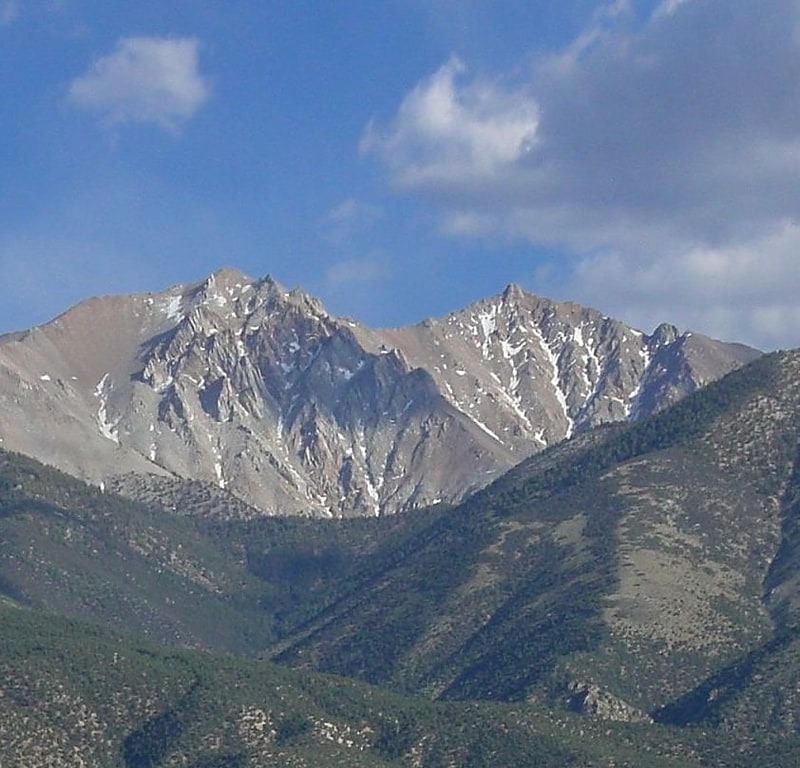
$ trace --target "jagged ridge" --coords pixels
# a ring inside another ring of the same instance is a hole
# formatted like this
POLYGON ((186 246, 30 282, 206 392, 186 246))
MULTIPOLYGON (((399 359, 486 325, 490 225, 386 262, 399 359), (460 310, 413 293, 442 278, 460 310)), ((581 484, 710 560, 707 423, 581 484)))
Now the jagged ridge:
POLYGON ((531 454, 596 424, 642 418, 758 355, 756 351, 661 325, 650 337, 583 306, 546 300, 510 285, 502 295, 481 301, 445 318, 402 329, 374 330, 328 314, 318 301, 299 290, 287 291, 270 277, 254 280, 227 268, 198 283, 155 294, 87 300, 45 326, 0 340, 0 404, 7 416, 0 428, 0 443, 98 483, 132 472, 209 481, 269 513, 304 513, 330 516, 385 513, 444 500, 457 501, 531 454))

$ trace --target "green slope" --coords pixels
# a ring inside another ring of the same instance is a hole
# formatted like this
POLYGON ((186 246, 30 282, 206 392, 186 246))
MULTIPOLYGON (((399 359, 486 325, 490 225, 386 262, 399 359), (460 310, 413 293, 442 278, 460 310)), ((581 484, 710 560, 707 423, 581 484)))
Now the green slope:
POLYGON ((275 657, 283 663, 339 673, 440 698, 525 700, 576 704, 592 685, 631 716, 657 709, 771 638, 775 623, 763 600, 763 583, 780 543, 781 523, 775 504, 790 480, 800 418, 798 354, 767 356, 640 425, 599 431, 527 462, 460 507, 442 514, 406 546, 381 554, 352 589, 280 647, 275 657))
MULTIPOLYGON (((359 753, 364 765, 400 764, 417 739, 438 744, 427 764, 446 764, 452 746, 488 763, 499 747, 468 740, 499 713, 533 712, 555 726, 535 737, 556 738, 545 749, 524 729, 509 737, 522 763, 537 764, 527 750, 568 750, 555 765, 597 759, 557 729, 609 730, 610 755, 629 737, 666 751, 666 744, 690 742, 713 765, 728 742, 697 731, 683 737, 651 726, 608 725, 601 718, 646 719, 747 733, 759 755, 778 765, 795 747, 760 742, 755 734, 767 722, 775 733, 793 733, 800 702, 786 687, 795 688, 800 574, 798 439, 800 438, 800 353, 766 356, 646 422, 584 434, 531 459, 458 508, 438 508, 379 520, 232 519, 171 513, 106 494, 25 458, 0 452, 0 601, 111 625, 174 646, 267 656, 291 666, 350 676, 404 693, 422 694, 408 715, 405 700, 373 691, 406 713, 388 732, 401 745, 359 753), (572 720, 563 714, 568 707, 599 716, 572 720)), ((128 765, 175 765, 208 723, 240 706, 226 688, 250 690, 242 679, 263 668, 244 662, 150 650, 162 691, 147 689, 139 720, 125 720, 111 740, 128 765), (123 749, 134 749, 144 738, 170 742, 159 762, 136 762, 123 749)), ((85 671, 80 642, 57 637, 67 690, 94 678, 85 671)), ((197 751, 195 765, 235 764, 252 758, 238 740, 219 737, 232 763, 215 763, 221 757, 197 751)), ((114 678, 91 710, 105 712, 128 682, 114 678)), ((34 688, 0 703, 38 707, 50 693, 34 688)), ((3 613, 4 633, 10 638, 11 616, 28 616, 28 633, 46 635, 32 611, 3 613)), ((285 727, 306 735, 305 704, 298 704, 285 727)), ((318 681, 264 665, 272 676, 318 681)), ((337 681, 337 698, 363 688, 337 681)))
POLYGON ((739 746, 730 739, 704 743, 667 729, 639 726, 598 727, 575 715, 554 715, 532 705, 446 704, 403 697, 342 679, 312 675, 252 661, 219 658, 196 652, 164 649, 100 629, 23 610, 0 607, 0 764, 23 768, 82 765, 86 768, 165 768, 169 766, 232 768, 283 766, 479 766, 669 766, 736 765, 726 761, 739 746))
POLYGON ((261 647, 271 636, 269 616, 255 609, 263 587, 233 558, 223 554, 190 521, 99 491, 55 470, 21 456, 2 452, 0 456, 0 591, 20 603, 123 628, 164 642, 241 652, 261 647))
POLYGON ((413 516, 338 522, 290 518, 232 519, 219 509, 205 517, 203 504, 169 512, 160 507, 138 503, 112 493, 106 493, 26 457, 0 450, 0 599, 137 632, 160 642, 255 656, 352 585, 354 575, 388 544, 411 538, 437 514, 423 510, 413 516))
POLYGON ((656 715, 659 721, 673 724, 718 727, 754 733, 771 732, 789 734, 797 731, 797 717, 800 712, 800 594, 797 587, 800 574, 800 450, 798 450, 791 478, 784 490, 780 503, 781 529, 780 545, 764 581, 764 596, 776 627, 774 635, 761 645, 742 655, 678 699, 659 710, 656 715))

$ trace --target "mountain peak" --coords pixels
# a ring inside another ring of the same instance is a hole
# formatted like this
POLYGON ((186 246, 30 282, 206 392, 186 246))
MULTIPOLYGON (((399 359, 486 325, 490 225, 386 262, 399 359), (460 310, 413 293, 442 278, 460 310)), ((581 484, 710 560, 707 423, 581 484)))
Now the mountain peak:
POLYGON ((750 359, 747 351, 717 342, 675 346, 677 330, 664 324, 650 338, 577 305, 548 301, 510 283, 502 292, 443 318, 408 328, 374 331, 328 314, 320 301, 297 288, 288 291, 270 277, 254 279, 228 266, 195 283, 178 285, 158 294, 108 298, 69 313, 39 340, 35 334, 13 347, 0 341, 0 403, 7 403, 0 434, 4 445, 98 482, 129 471, 166 473, 211 482, 265 510, 336 515, 391 512, 440 500, 454 501, 530 455, 575 433, 602 423, 640 418, 750 359))
POLYGON ((526 294, 522 287, 516 283, 511 283, 507 285, 502 294, 503 300, 510 303, 522 299, 526 294))
POLYGON ((677 327, 668 323, 660 323, 649 338, 657 345, 669 344, 676 340, 681 335, 677 327))
POLYGON ((251 284, 253 280, 235 267, 225 266, 212 273, 207 280, 207 282, 212 282, 219 285, 228 286, 251 284))

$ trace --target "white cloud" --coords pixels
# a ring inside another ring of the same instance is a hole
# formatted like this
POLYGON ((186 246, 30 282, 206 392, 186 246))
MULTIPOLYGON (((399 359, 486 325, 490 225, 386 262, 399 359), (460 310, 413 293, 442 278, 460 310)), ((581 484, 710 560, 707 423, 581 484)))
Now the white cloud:
POLYGON ((358 283, 367 283, 385 279, 388 275, 388 269, 378 258, 349 258, 340 260, 331 266, 326 272, 325 279, 330 288, 339 288, 358 283))
POLYGON ((571 286, 595 297, 604 310, 635 308, 644 319, 656 305, 662 320, 674 318, 678 306, 687 320, 765 344, 779 344, 777 317, 786 320, 782 335, 800 345, 800 318, 795 310, 798 268, 800 209, 800 63, 800 7, 795 0, 703 0, 663 0, 649 17, 637 16, 636 7, 626 0, 600 5, 586 29, 569 46, 535 62, 524 81, 510 87, 499 79, 469 78, 464 64, 454 58, 405 96, 392 120, 381 130, 373 123, 367 127, 361 145, 384 164, 394 185, 405 193, 421 196, 438 207, 444 232, 463 237, 499 235, 562 251, 573 274, 571 286))
POLYGON ((462 85, 456 81, 465 71, 465 65, 454 56, 429 79, 415 88, 403 101, 394 120, 388 128, 382 128, 373 121, 367 129, 360 144, 363 152, 376 154, 385 161, 401 186, 412 189, 482 184, 509 170, 531 147, 536 134, 537 116, 535 104, 518 93, 508 92, 494 83, 478 80, 462 85))
POLYGON ((373 205, 361 202, 353 198, 348 198, 336 206, 328 213, 327 220, 334 225, 347 224, 363 219, 372 220, 380 217, 381 213, 379 208, 373 205))
POLYGON ((131 122, 154 123, 166 130, 174 132, 206 102, 210 93, 209 85, 198 70, 199 42, 193 38, 130 37, 121 39, 112 53, 97 60, 86 74, 72 81, 69 87, 69 100, 76 105, 100 113, 107 124, 118 124, 131 122))
POLYGON ((763 236, 737 245, 720 248, 697 247, 677 252, 672 256, 649 260, 625 251, 599 253, 580 259, 571 275, 559 289, 589 304, 614 307, 619 317, 635 319, 641 330, 648 331, 664 320, 680 321, 682 327, 701 331, 723 339, 739 340, 765 349, 800 345, 800 270, 797 263, 800 250, 800 225, 786 221, 782 226, 763 236))
POLYGON ((689 0, 663 0, 656 9, 653 16, 656 18, 664 16, 669 16, 676 12, 679 7, 689 0))

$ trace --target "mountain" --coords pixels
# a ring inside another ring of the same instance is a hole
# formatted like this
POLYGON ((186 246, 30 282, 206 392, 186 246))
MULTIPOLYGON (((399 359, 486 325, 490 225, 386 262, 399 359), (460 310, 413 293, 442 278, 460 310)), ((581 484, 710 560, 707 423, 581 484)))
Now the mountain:
POLYGON ((797 514, 800 491, 800 351, 764 356, 643 421, 597 426, 531 457, 461 504, 375 518, 329 520, 251 515, 243 508, 226 515, 208 486, 196 482, 171 511, 125 500, 19 455, 0 453, 0 763, 23 766, 82 764, 101 767, 321 765, 515 766, 519 765, 720 766, 796 766, 800 748, 797 735, 800 632, 796 583, 800 560, 797 514), (98 621, 168 643, 170 648, 42 613, 42 608, 98 621), (334 672, 380 684, 381 689, 318 672, 334 672), (241 658, 258 653, 283 664, 241 658))
POLYGON ((649 337, 593 310, 531 296, 515 286, 445 318, 395 330, 374 330, 327 313, 320 303, 299 290, 287 291, 269 277, 257 281, 227 268, 196 284, 177 286, 163 293, 89 299, 44 325, 0 338, 0 446, 31 456, 91 482, 147 498, 180 496, 185 481, 199 481, 229 492, 263 514, 298 513, 319 516, 373 515, 463 499, 530 455, 601 423, 642 419, 759 355, 758 351, 661 326, 649 337))
POLYGON ((0 450, 0 602, 90 621, 140 635, 163 644, 251 656, 256 656, 332 600, 360 567, 384 547, 423 528, 435 512, 421 510, 412 515, 334 520, 249 515, 240 501, 202 483, 183 484, 181 496, 171 497, 178 510, 137 502, 97 488, 25 456, 0 450))
POLYGON ((339 766, 377 768, 405 765, 420 768, 534 766, 561 768, 610 765, 675 768, 748 766, 766 758, 775 767, 790 766, 798 745, 790 740, 761 743, 757 751, 748 743, 725 737, 624 724, 596 724, 568 713, 557 715, 529 703, 512 706, 486 703, 438 703, 397 695, 340 678, 312 675, 265 663, 166 649, 124 635, 32 612, 0 606, 3 642, 0 646, 0 763, 17 768, 73 768, 163 768, 180 765, 190 768, 247 768, 339 766))
POLYGON ((351 676, 440 699, 532 700, 605 718, 722 726, 755 734, 766 724, 782 733, 794 733, 800 712, 796 690, 800 641, 797 589, 800 557, 797 516, 800 493, 800 351, 766 356, 691 395, 670 408, 634 425, 597 428, 533 457, 370 563, 353 587, 282 643, 274 657, 283 663, 351 676))
MULTIPOLYGON (((188 519, 106 493, 26 457, 0 451, 0 599, 32 609, 43 609, 133 632, 163 643, 244 654, 258 652, 272 635, 270 612, 259 609, 259 601, 265 599, 262 581, 250 575, 234 555, 219 551, 218 547, 188 519)), ((272 600, 276 612, 281 602, 272 600)))

